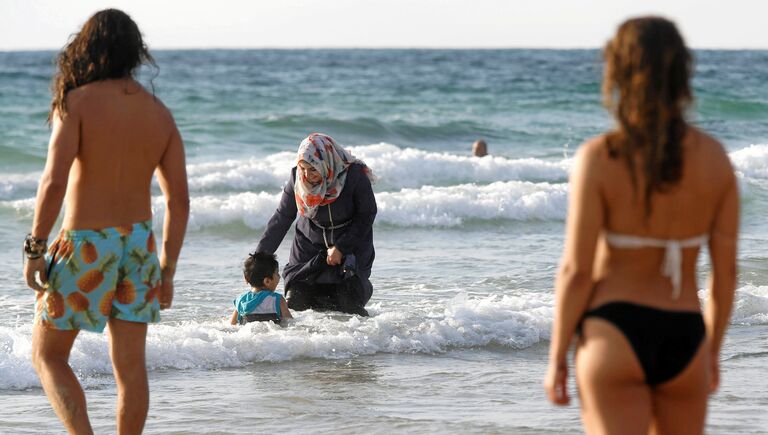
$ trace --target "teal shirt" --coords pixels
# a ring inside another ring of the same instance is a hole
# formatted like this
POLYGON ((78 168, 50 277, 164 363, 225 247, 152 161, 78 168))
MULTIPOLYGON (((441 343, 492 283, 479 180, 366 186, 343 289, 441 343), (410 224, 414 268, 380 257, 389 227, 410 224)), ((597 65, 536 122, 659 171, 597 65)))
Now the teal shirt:
POLYGON ((278 320, 282 319, 281 304, 282 296, 278 293, 268 290, 260 290, 258 291, 247 291, 237 297, 233 301, 238 313, 237 320, 240 324, 242 317, 248 314, 258 313, 269 314, 273 313, 277 315, 278 320), (274 311, 271 305, 263 307, 258 311, 255 311, 270 297, 274 298, 274 311), (266 307, 267 311, 263 311, 266 307))

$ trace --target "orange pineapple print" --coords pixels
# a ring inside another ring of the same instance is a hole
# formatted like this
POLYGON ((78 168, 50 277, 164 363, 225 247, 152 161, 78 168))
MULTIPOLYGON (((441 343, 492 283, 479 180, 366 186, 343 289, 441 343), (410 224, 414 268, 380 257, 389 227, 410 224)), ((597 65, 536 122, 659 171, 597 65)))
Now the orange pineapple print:
MULTIPOLYGON (((157 275, 158 269, 156 265, 152 264, 149 268, 147 274, 147 279, 142 282, 148 287, 148 289, 144 296, 144 301, 133 310, 134 314, 139 314, 144 311, 149 307, 151 307, 153 301, 159 298, 161 287, 161 280, 155 280, 155 276, 157 275)), ((154 311, 152 317, 155 322, 155 315, 154 311)))
POLYGON ((74 292, 66 297, 67 303, 73 312, 79 312, 86 311, 89 307, 90 304, 88 299, 84 295, 79 292, 74 292))
POLYGON ((55 275, 49 283, 45 295, 45 300, 46 310, 51 318, 57 319, 63 317, 65 313, 65 307, 63 295, 59 291, 60 283, 60 279, 58 275, 55 275))
POLYGON ((117 232, 124 238, 131 235, 133 230, 133 225, 124 225, 116 227, 117 232))
POLYGON ((86 264, 91 264, 98 260, 98 251, 96 247, 93 243, 86 239, 82 244, 80 250, 80 255, 83 260, 86 264))
POLYGON ((118 282, 116 289, 115 296, 119 303, 127 305, 133 303, 136 298, 136 289, 134 283, 128 278, 124 278, 118 282))
POLYGON ((113 253, 103 261, 99 267, 87 271, 80 276, 76 283, 79 289, 84 293, 90 293, 101 285, 104 280, 104 273, 108 272, 117 261, 117 256, 113 253))
POLYGON ((111 313, 112 308, 112 304, 115 296, 115 291, 113 290, 105 292, 100 301, 99 306, 99 310, 101 314, 108 317, 111 313))
POLYGON ((65 311, 64 299, 60 292, 54 291, 55 292, 46 293, 46 297, 45 302, 47 311, 50 317, 55 319, 60 318, 64 315, 65 311))

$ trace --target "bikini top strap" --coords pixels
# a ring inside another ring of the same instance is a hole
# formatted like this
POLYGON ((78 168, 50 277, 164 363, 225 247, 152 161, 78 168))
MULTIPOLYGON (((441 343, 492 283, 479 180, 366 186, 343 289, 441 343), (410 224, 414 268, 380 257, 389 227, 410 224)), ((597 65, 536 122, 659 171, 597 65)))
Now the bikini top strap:
POLYGON ((708 235, 704 235, 683 240, 668 240, 665 255, 665 259, 662 268, 662 273, 670 278, 673 287, 673 291, 672 295, 673 299, 678 299, 681 291, 682 271, 682 249, 692 247, 703 246, 708 240, 708 235))
POLYGON ((661 272, 663 276, 669 277, 673 288, 672 297, 678 299, 681 291, 682 271, 682 249, 691 247, 702 246, 708 241, 708 235, 703 235, 683 240, 669 239, 657 239, 606 232, 605 236, 608 244, 615 247, 624 248, 639 248, 652 247, 665 248, 665 255, 662 264, 661 272))
POLYGON ((611 246, 622 248, 637 248, 654 247, 663 248, 667 246, 667 240, 643 237, 607 232, 606 231, 605 236, 607 243, 611 246))

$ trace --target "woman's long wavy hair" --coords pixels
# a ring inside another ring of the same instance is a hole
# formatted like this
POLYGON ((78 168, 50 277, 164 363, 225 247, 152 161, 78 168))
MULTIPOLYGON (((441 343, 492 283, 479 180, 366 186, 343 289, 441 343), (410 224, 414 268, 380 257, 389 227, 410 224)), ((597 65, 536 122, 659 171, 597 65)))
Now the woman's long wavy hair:
POLYGON ((141 64, 149 64, 157 68, 155 61, 150 54, 137 25, 125 12, 115 9, 106 9, 96 13, 85 23, 80 31, 72 36, 71 40, 58 55, 57 62, 58 70, 53 80, 52 90, 53 96, 48 121, 50 123, 55 112, 63 119, 67 114, 66 96, 69 91, 83 85, 100 80, 130 77, 141 64))
POLYGON ((691 56, 677 28, 671 21, 657 17, 643 17, 628 20, 621 25, 613 39, 607 43, 604 53, 606 63, 603 87, 604 104, 613 112, 618 124, 617 128, 608 134, 607 139, 610 156, 624 159, 629 168, 633 185, 638 189, 637 171, 643 173, 645 184, 643 194, 646 218, 651 214, 651 195, 655 192, 664 192, 681 180, 683 156, 682 141, 686 131, 685 112, 692 100, 690 81, 692 66, 691 56), (639 167, 635 164, 638 156, 641 161, 639 167))

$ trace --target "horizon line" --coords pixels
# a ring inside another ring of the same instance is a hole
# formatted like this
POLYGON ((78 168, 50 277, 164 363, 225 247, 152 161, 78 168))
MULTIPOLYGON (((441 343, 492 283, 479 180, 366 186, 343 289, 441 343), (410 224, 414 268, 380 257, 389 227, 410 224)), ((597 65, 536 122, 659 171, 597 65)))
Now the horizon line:
MULTIPOLYGON (((413 50, 480 51, 511 50, 530 50, 575 51, 602 50, 604 47, 581 47, 577 46, 569 47, 504 46, 494 47, 447 47, 425 46, 380 46, 376 47, 350 46, 304 47, 287 47, 265 46, 244 47, 230 46, 190 47, 176 47, 169 46, 165 47, 150 48, 150 51, 206 51, 219 50, 234 51, 267 50, 279 51, 318 50, 382 50, 413 50)), ((703 51, 768 51, 768 47, 687 47, 692 50, 703 51)), ((63 48, 40 47, 30 48, 12 48, 0 47, 0 52, 4 53, 19 52, 36 52, 59 51, 63 48)))

